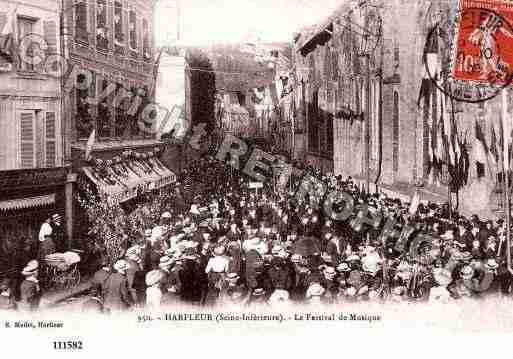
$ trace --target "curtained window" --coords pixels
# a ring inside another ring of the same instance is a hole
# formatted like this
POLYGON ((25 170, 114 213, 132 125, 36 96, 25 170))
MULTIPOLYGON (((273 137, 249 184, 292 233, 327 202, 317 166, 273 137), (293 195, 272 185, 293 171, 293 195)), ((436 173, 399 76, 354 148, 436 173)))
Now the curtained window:
POLYGON ((114 31, 115 53, 120 55, 124 55, 125 40, 124 29, 123 25, 124 21, 123 12, 123 8, 122 3, 116 1, 114 4, 114 31))
MULTIPOLYGON (((88 89, 79 89, 78 86, 75 90, 76 116, 76 124, 77 134, 78 138, 87 138, 90 134, 94 127, 94 120, 91 114, 91 105, 87 102, 88 97, 94 97, 94 75, 92 83, 88 89)), ((86 80, 86 76, 83 74, 77 74, 77 84, 81 84, 86 80)))
POLYGON ((149 61, 152 57, 152 53, 150 43, 150 37, 149 24, 147 20, 143 18, 143 55, 145 60, 149 61))
POLYGON ((137 45, 137 21, 136 12, 132 9, 129 14, 129 45, 131 50, 133 51, 137 51, 138 46, 137 45))
POLYGON ((103 50, 107 50, 109 46, 108 34, 107 21, 107 6, 105 0, 97 0, 96 11, 96 26, 97 24, 96 33, 96 44, 98 49, 103 50))

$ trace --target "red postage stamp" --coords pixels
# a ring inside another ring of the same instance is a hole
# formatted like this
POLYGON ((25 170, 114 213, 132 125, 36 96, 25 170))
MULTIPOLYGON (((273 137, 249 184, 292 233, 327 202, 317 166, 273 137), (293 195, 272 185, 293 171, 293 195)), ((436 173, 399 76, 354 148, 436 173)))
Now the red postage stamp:
POLYGON ((505 85, 510 81, 513 68, 513 2, 505 0, 459 0, 460 19, 455 34, 455 42, 456 49, 453 60, 452 75, 453 79, 488 84, 492 84, 498 86, 505 85))

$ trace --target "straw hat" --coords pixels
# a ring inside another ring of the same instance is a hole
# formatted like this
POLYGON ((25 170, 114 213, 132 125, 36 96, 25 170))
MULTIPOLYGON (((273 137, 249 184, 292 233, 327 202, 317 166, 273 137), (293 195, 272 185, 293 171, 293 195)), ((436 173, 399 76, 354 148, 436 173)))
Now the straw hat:
POLYGON ((141 248, 139 245, 135 245, 127 249, 126 254, 127 257, 134 256, 139 256, 141 253, 141 248))
POLYGON ((226 276, 227 280, 237 280, 241 277, 237 274, 239 273, 231 272, 233 273, 228 273, 226 276))
POLYGON ((258 288, 253 291, 253 296, 260 297, 264 295, 265 295, 265 290, 262 288, 258 288))
POLYGON ((114 265, 113 267, 116 271, 121 272, 126 271, 129 267, 129 265, 127 261, 123 260, 118 260, 114 265))
POLYGON ((166 268, 170 267, 173 263, 173 261, 170 257, 166 256, 164 256, 160 258, 159 264, 159 268, 166 268))
POLYGON ((188 250, 195 249, 199 246, 199 242, 193 241, 185 241, 181 243, 183 243, 184 249, 190 249, 188 250))
POLYGON ((148 272, 145 279, 147 287, 148 286, 152 286, 158 283, 164 278, 164 274, 159 270, 153 270, 149 272, 148 272))
POLYGON ((269 299, 269 302, 272 303, 281 302, 285 302, 289 301, 290 297, 289 291, 285 290, 276 289, 272 294, 269 299))
POLYGON ((452 282, 452 278, 451 273, 450 271, 443 269, 439 269, 441 270, 434 271, 434 278, 437 284, 444 287, 448 285, 452 282))
POLYGON ((323 272, 325 273, 323 274, 330 275, 336 275, 336 271, 335 268, 329 266, 325 268, 323 272))
POLYGON ((62 222, 62 218, 60 214, 53 214, 51 217, 52 220, 57 223, 61 223, 62 222))
POLYGON ((30 276, 34 275, 37 271, 39 267, 39 264, 37 260, 32 260, 28 262, 26 266, 22 271, 22 275, 27 276, 27 277, 30 276))
POLYGON ((279 253, 284 249, 283 246, 279 245, 274 245, 272 249, 272 254, 276 254, 275 255, 279 253))
POLYGON ((169 219, 173 217, 172 216, 170 212, 167 211, 165 212, 161 215, 161 218, 165 219, 169 219))
POLYGON ((325 289, 318 283, 312 283, 309 287, 306 293, 306 298, 317 297, 321 296, 325 293, 325 289))
POLYGON ((489 270, 496 270, 499 266, 499 265, 495 259, 488 259, 485 264, 485 268, 489 270))
POLYGON ((467 265, 462 268, 460 272, 462 278, 465 279, 471 279, 474 275, 474 269, 470 266, 467 265))
POLYGON ((350 271, 350 267, 349 266, 346 262, 344 262, 340 263, 337 267, 336 270, 340 272, 345 272, 350 271))

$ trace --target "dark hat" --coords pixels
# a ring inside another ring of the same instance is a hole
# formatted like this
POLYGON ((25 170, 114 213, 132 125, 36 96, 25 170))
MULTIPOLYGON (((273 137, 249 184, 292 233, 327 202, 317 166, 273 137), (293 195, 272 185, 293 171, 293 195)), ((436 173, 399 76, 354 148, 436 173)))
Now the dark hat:
POLYGON ((7 279, 2 280, 0 283, 0 292, 2 292, 10 288, 10 283, 9 279, 5 278, 7 279))

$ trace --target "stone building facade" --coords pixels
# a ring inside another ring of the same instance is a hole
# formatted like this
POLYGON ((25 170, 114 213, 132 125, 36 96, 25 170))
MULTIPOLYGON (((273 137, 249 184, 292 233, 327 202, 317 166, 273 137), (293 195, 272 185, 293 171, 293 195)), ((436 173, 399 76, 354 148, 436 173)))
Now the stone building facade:
MULTIPOLYGON (((39 56, 37 52, 29 47, 26 52, 21 50, 20 44, 30 44, 30 36, 45 40, 48 45, 42 57, 59 52, 58 44, 60 9, 60 0, 37 0, 21 1, 7 0, 2 2, 0 13, 0 130, 2 136, 0 142, 0 249, 4 261, 18 248, 37 248, 37 234, 43 221, 54 213, 65 214, 65 192, 67 171, 64 167, 64 151, 63 120, 61 114, 61 101, 60 80, 47 74, 41 62, 31 61, 31 56, 39 56)), ((5 268, 0 263, 0 272, 4 272, 5 268)))
MULTIPOLYGON (((449 66, 442 62, 446 48, 441 44, 427 44, 428 34, 442 17, 450 14, 459 5, 457 0, 384 1, 346 1, 323 22, 301 32, 294 40, 295 93, 297 117, 305 121, 307 143, 304 157, 311 165, 345 176, 351 176, 364 185, 369 178, 371 192, 377 189, 409 199, 417 189, 425 200, 447 201, 450 177, 446 165, 442 166, 440 175, 435 180, 430 173, 430 148, 432 136, 431 124, 436 113, 425 106, 437 102, 443 95, 427 76, 423 59, 425 48, 430 47, 430 61, 434 60, 441 71, 449 66), (431 87, 428 96, 423 89, 423 84, 431 87)), ((465 147, 470 163, 468 186, 478 182, 475 163, 475 122, 479 123, 487 141, 491 143, 490 122, 501 110, 500 100, 496 98, 479 105, 455 101, 455 119, 460 137, 465 137, 465 147)), ((498 169, 492 164, 486 164, 486 176, 489 180, 488 208, 493 211, 497 206, 494 172, 498 169)), ((457 194, 453 193, 450 200, 457 201, 457 194)), ((460 201, 460 210, 465 205, 460 201)))
MULTIPOLYGON (((66 81, 64 90, 66 94, 64 107, 65 125, 65 159, 70 163, 78 181, 83 180, 121 202, 137 199, 141 193, 160 189, 173 181, 173 174, 159 161, 166 146, 158 137, 158 117, 165 114, 166 110, 147 106, 154 103, 157 73, 158 55, 154 42, 154 18, 157 2, 153 0, 86 0, 65 3, 69 5, 63 9, 63 44, 70 74, 70 81, 66 81), (145 110, 150 110, 153 121, 141 121, 145 110), (94 146, 87 146, 94 130, 94 146), (89 149, 91 157, 86 158, 89 149)), ((79 212, 76 206, 69 216, 79 212)), ((73 192, 77 191, 78 186, 74 185, 73 192)))

